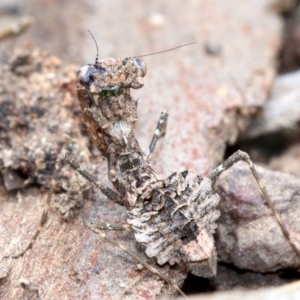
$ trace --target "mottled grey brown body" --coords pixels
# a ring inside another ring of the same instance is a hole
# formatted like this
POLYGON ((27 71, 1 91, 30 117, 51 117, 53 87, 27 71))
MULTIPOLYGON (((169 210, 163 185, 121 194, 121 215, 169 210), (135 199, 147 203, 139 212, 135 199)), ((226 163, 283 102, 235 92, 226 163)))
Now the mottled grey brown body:
POLYGON ((143 86, 143 78, 146 73, 146 64, 138 58, 122 59, 113 59, 109 58, 100 61, 96 60, 95 64, 82 67, 78 72, 78 78, 79 82, 77 92, 88 133, 95 144, 107 159, 108 165, 109 178, 117 190, 120 197, 112 200, 126 207, 128 214, 128 222, 132 227, 137 242, 143 246, 147 255, 151 258, 155 258, 158 264, 162 265, 166 263, 172 265, 177 264, 199 276, 210 277, 216 275, 216 258, 214 242, 212 235, 216 227, 215 222, 220 213, 216 208, 219 201, 219 197, 212 188, 210 179, 196 175, 193 171, 187 171, 180 173, 175 173, 164 179, 152 169, 145 155, 134 136, 133 127, 138 118, 137 113, 137 101, 130 96, 130 88, 136 89, 143 86))

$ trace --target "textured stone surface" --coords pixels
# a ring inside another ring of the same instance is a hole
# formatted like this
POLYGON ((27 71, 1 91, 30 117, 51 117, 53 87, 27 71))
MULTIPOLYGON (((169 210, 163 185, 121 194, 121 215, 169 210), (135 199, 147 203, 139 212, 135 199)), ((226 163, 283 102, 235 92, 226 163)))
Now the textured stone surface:
MULTIPOLYGON (((223 174, 218 182, 218 191, 221 197, 220 206, 222 213, 218 221, 217 238, 217 251, 219 256, 222 261, 233 264, 240 269, 262 272, 273 272, 277 270, 290 268, 295 269, 299 268, 300 262, 290 245, 283 235, 279 226, 272 215, 270 210, 262 196, 256 183, 253 178, 249 177, 250 172, 248 166, 243 163, 239 163, 223 174)), ((300 231, 298 225, 300 221, 300 179, 291 175, 277 172, 267 171, 259 168, 259 173, 266 188, 277 211, 281 217, 297 247, 300 248, 300 231)))
MULTIPOLYGON (((78 65, 94 62, 96 49, 94 43, 87 33, 87 28, 93 32, 98 42, 101 57, 131 56, 162 50, 197 39, 198 45, 147 58, 148 73, 145 78, 145 86, 134 94, 139 100, 139 119, 136 130, 137 137, 143 149, 147 149, 161 110, 167 110, 170 114, 166 138, 160 143, 153 157, 153 167, 166 176, 192 167, 199 175, 206 174, 222 159, 226 143, 233 143, 240 130, 244 128, 252 114, 262 107, 272 82, 275 67, 275 60, 281 34, 281 20, 272 8, 275 0, 260 1, 253 0, 242 3, 236 0, 224 1, 200 1, 192 0, 185 2, 155 1, 147 2, 136 0, 128 3, 120 1, 103 1, 90 3, 69 1, 32 1, 24 10, 35 17, 37 25, 18 41, 28 45, 37 44, 42 48, 74 62, 78 65), (208 40, 213 42, 220 50, 214 55, 208 54, 207 47, 208 40)), ((165 293, 173 295, 174 291, 147 271, 137 271, 133 260, 110 245, 102 241, 83 224, 85 219, 112 223, 126 221, 126 213, 122 208, 107 201, 103 195, 95 193, 95 202, 87 201, 79 216, 69 223, 62 222, 60 214, 54 212, 32 250, 16 261, 1 260, 1 287, 0 294, 3 299, 15 299, 23 293, 18 281, 24 278, 38 285, 42 299, 62 299, 67 298, 90 299, 112 299, 119 297, 130 299, 148 299, 165 293)), ((8 195, 2 186, 1 195, 1 254, 15 253, 26 245, 37 228, 46 197, 38 190, 26 189, 8 195)), ((67 123, 77 135, 73 136, 80 144, 75 150, 88 166, 96 162, 98 175, 107 182, 106 163, 99 157, 92 155, 97 153, 83 134, 77 102, 72 93, 72 84, 60 85, 58 91, 68 89, 67 98, 60 98, 59 93, 53 98, 43 98, 55 112, 49 119, 50 124, 63 115, 57 130, 64 136, 67 123)), ((136 253, 133 237, 127 233, 108 233, 136 253)), ((12 82, 15 92, 26 92, 31 104, 35 98, 16 82, 12 82)), ((38 89, 41 84, 51 84, 51 79, 58 74, 53 70, 48 79, 36 84, 38 89)), ((172 270, 164 269, 164 273, 180 283, 183 278, 176 278, 172 270)), ((16 131, 20 139, 28 142, 29 136, 16 131)), ((76 182, 74 173, 67 172, 66 177, 70 176, 76 182)), ((15 101, 19 99, 13 92, 10 97, 15 101)), ((3 56, 4 60, 10 57, 10 51, 3 56)), ((42 130, 35 125, 33 130, 42 130)))
POLYGON ((300 158, 300 145, 299 143, 294 145, 285 151, 281 155, 273 157, 270 161, 269 165, 268 166, 273 170, 292 174, 296 176, 300 177, 300 170, 299 166, 300 158))
POLYGON ((235 291, 221 292, 209 295, 207 294, 190 297, 191 300, 238 300, 242 299, 247 300, 254 300, 258 299, 271 300, 275 299, 278 300, 295 300, 299 299, 300 295, 300 290, 299 281, 294 283, 285 285, 285 286, 278 288, 273 288, 263 289, 256 291, 249 291, 237 290, 235 291))
POLYGON ((286 136, 290 136, 289 139, 296 140, 299 132, 300 112, 300 107, 299 103, 300 91, 299 85, 300 77, 300 71, 295 72, 277 76, 273 85, 270 98, 267 102, 262 114, 261 114, 250 123, 243 137, 245 139, 249 139, 270 134, 275 134, 280 132, 286 136))

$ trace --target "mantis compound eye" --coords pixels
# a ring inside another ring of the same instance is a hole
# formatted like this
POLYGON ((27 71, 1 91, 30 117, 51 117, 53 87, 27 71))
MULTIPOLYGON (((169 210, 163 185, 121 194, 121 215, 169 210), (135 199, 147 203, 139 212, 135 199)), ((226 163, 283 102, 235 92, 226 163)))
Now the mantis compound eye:
POLYGON ((85 86, 90 86, 94 83, 95 79, 95 74, 97 74, 97 73, 103 76, 106 72, 106 70, 100 66, 96 64, 92 65, 90 65, 84 66, 78 70, 77 76, 79 83, 85 86))
POLYGON ((138 72, 139 72, 138 76, 143 77, 146 75, 147 71, 146 63, 144 61, 139 58, 132 58, 132 60, 137 67, 138 68, 138 72))

